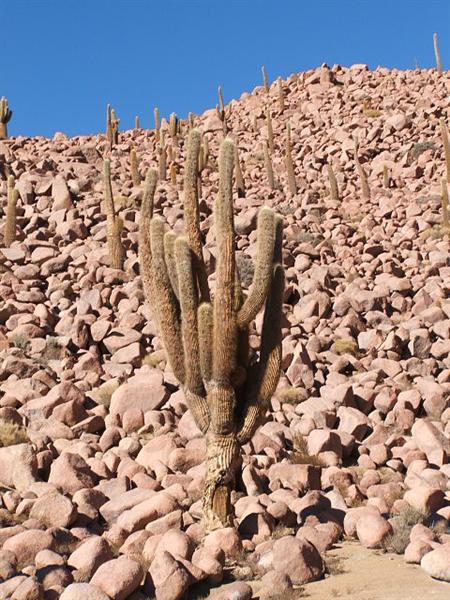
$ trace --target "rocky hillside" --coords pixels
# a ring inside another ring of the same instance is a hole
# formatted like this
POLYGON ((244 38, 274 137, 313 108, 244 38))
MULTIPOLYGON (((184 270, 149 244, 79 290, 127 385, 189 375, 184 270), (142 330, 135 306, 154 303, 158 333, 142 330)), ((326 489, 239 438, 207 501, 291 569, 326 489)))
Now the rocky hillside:
MULTIPOLYGON (((227 126, 238 147, 245 188, 234 198, 239 260, 245 290, 251 281, 256 250, 255 220, 260 206, 267 205, 284 215, 284 260, 287 278, 283 332, 283 375, 265 423, 245 448, 242 480, 234 496, 235 526, 205 534, 201 520, 201 489, 205 474, 205 441, 195 425, 164 356, 149 307, 145 304, 137 259, 139 211, 143 188, 131 174, 130 151, 136 150, 140 178, 160 160, 155 130, 137 129, 120 132, 118 142, 108 153, 104 134, 70 138, 59 132, 53 139, 17 137, 0 141, 1 226, 5 234, 7 178, 13 176, 17 191, 16 240, 8 246, 0 241, 0 474, 0 599, 167 600, 211 596, 220 599, 299 597, 298 587, 327 574, 326 551, 345 536, 356 538, 365 546, 404 554, 406 562, 420 564, 430 576, 450 582, 450 232, 445 223, 441 199, 447 172, 442 132, 450 117, 450 75, 429 70, 401 71, 355 65, 350 68, 324 66, 254 90, 225 107, 227 126), (124 270, 109 268, 102 171, 105 152, 110 158, 116 207, 123 222, 124 270), (293 173, 285 159, 289 122, 293 173), (269 159, 274 172, 273 186, 268 175, 269 159), (334 173, 338 187, 330 193, 334 173)), ((206 243, 205 262, 212 272, 216 253, 211 211, 218 184, 217 158, 223 125, 215 108, 193 120, 209 144, 209 158, 201 173, 201 226, 206 243)), ((163 120, 168 150, 166 179, 158 183, 155 208, 176 231, 181 231, 185 122, 176 140, 163 120)), ((259 317, 251 337, 251 346, 258 348, 259 317)))

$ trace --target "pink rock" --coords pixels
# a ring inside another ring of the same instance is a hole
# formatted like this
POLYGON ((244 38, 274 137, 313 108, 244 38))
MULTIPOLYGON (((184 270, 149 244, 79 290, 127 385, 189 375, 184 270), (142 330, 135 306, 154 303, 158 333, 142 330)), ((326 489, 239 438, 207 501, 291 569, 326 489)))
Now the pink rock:
POLYGON ((228 528, 218 529, 206 535, 204 542, 205 548, 211 548, 211 551, 222 550, 226 558, 231 560, 236 558, 238 554, 242 551, 242 544, 241 539, 236 530, 229 526, 228 528))
POLYGON ((416 509, 426 514, 431 512, 435 512, 445 505, 445 494, 442 490, 429 488, 430 487, 420 486, 407 491, 404 495, 403 499, 416 509))
POLYGON ((450 582, 450 543, 446 543, 425 554, 421 560, 420 564, 427 574, 434 578, 448 582, 450 582))
POLYGON ((368 418, 362 412, 355 408, 342 406, 338 408, 337 414, 339 421, 338 430, 353 435, 357 440, 361 441, 364 437, 368 428, 368 418))
POLYGON ((71 453, 63 452, 52 464, 48 481, 53 484, 64 492, 69 494, 73 494, 77 491, 84 488, 91 488, 95 486, 99 478, 96 476, 82 457, 71 453))
POLYGON ((3 550, 8 550, 12 552, 16 558, 18 562, 25 565, 34 563, 36 554, 42 550, 49 549, 53 550, 55 547, 55 541, 50 532, 37 529, 29 529, 13 536, 6 540, 3 545, 3 550))
POLYGON ((129 408, 139 409, 144 413, 151 410, 158 409, 166 402, 169 397, 167 390, 163 384, 162 374, 158 371, 154 370, 144 375, 137 375, 129 379, 127 383, 123 384, 112 394, 110 406, 110 413, 113 415, 117 414, 121 416, 129 408))
POLYGON ((31 445, 24 443, 22 444, 17 444, 0 448, 0 483, 8 487, 16 489, 19 491, 27 490, 29 486, 37 480, 37 462, 35 454, 31 445))
POLYGON ((92 585, 97 587, 110 597, 116 600, 126 600, 140 585, 143 575, 143 570, 140 564, 133 560, 124 556, 103 563, 96 571, 90 582, 92 585))
POLYGON ((405 562, 415 564, 419 564, 424 556, 433 549, 431 545, 425 541, 420 539, 412 540, 408 545, 405 550, 404 557, 405 562))
POLYGON ((249 600, 253 597, 253 593, 252 589, 250 585, 241 581, 236 582, 232 583, 223 586, 218 593, 212 595, 212 600, 249 600))
POLYGON ((155 588, 156 600, 178 600, 184 597, 185 592, 193 581, 191 576, 187 569, 167 551, 163 551, 156 555, 151 565, 149 571, 155 588))
POLYGON ((77 511, 70 499, 57 492, 53 492, 43 496, 37 499, 33 505, 30 512, 30 517, 36 519, 48 527, 69 527, 75 520, 77 516, 77 511))
POLYGON ((367 514, 359 518, 356 525, 356 530, 357 536, 362 545, 368 548, 380 548, 383 542, 392 531, 390 524, 381 515, 373 514, 367 514))
POLYGON ((164 492, 158 492, 153 495, 147 500, 122 513, 117 520, 117 525, 130 533, 143 528, 149 523, 177 509, 179 505, 172 496, 164 492))
POLYGON ((110 600, 110 597, 97 587, 88 583, 72 583, 64 590, 60 597, 60 600, 110 600))
POLYGON ((68 557, 67 564, 77 570, 85 577, 90 579, 100 565, 112 559, 112 553, 109 544, 102 538, 98 536, 91 536, 84 540, 68 557))
POLYGON ((308 541, 290 536, 285 536, 275 541, 273 548, 273 568, 280 573, 287 574, 294 585, 301 585, 321 578, 324 573, 324 564, 317 549, 308 541))
POLYGON ((438 466, 445 464, 450 459, 450 440, 430 422, 423 419, 419 419, 413 424, 411 431, 412 437, 418 448, 425 453, 429 462, 438 466))

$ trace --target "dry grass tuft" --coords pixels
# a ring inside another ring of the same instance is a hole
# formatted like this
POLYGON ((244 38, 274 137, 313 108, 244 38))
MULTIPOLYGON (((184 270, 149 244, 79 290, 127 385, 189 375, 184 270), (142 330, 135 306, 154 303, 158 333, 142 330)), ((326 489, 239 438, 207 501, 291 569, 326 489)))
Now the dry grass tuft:
POLYGON ((141 366, 146 365, 150 366, 151 368, 155 368, 162 362, 166 360, 166 356, 164 350, 158 350, 147 354, 143 357, 141 362, 141 366))
POLYGON ((291 453, 289 457, 291 464, 303 464, 315 466, 322 466, 317 456, 313 456, 308 453, 307 446, 307 441, 303 436, 299 435, 295 435, 293 439, 293 445, 294 449, 291 453))
POLYGON ((341 355, 350 354, 355 357, 358 357, 359 353, 359 348, 357 343, 354 339, 350 338, 336 338, 330 350, 336 354, 341 355))
POLYGON ((8 422, 0 422, 0 447, 5 447, 28 442, 29 440, 25 429, 15 424, 8 422))
POLYGON ((383 547, 384 551, 399 554, 403 554, 410 540, 410 533, 413 526, 419 523, 423 523, 426 517, 425 514, 410 506, 408 506, 392 519, 393 532, 384 540, 383 547))
POLYGON ((306 393, 304 389, 300 388, 291 387, 287 387, 278 391, 275 396, 277 400, 281 403, 296 405, 307 399, 306 398, 306 393))

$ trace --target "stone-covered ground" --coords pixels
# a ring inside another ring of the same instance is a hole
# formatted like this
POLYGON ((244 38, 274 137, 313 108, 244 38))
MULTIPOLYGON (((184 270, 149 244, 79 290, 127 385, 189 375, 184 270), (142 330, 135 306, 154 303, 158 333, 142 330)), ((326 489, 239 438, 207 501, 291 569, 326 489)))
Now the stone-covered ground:
MULTIPOLYGON (((268 94, 261 87, 231 103, 230 128, 238 146, 246 187, 245 197, 234 200, 240 267, 249 285, 256 251, 255 222, 259 206, 270 205, 285 216, 284 254, 287 277, 285 300, 283 376, 264 424, 244 450, 242 478, 234 495, 235 526, 205 535, 201 520, 201 490, 205 472, 205 445, 165 360, 149 307, 144 302, 137 257, 140 187, 132 186, 129 149, 137 149, 141 175, 158 162, 153 130, 124 131, 111 154, 114 194, 124 223, 125 271, 109 269, 101 175, 105 136, 14 138, 0 142, 0 193, 5 207, 7 175, 14 175, 18 191, 18 241, 0 251, 0 599, 132 600, 212 597, 239 600, 253 596, 247 581, 258 580, 259 598, 301 597, 300 587, 332 570, 324 553, 342 538, 356 538, 364 546, 403 553, 406 562, 417 563, 433 578, 450 581, 450 235, 442 226, 441 181, 447 171, 438 119, 450 120, 449 73, 440 77, 433 71, 368 70, 362 64, 349 68, 325 67, 297 74, 284 81, 285 107, 280 111, 276 82, 268 94), (273 161, 277 190, 268 188, 263 149, 267 133, 265 106, 271 109, 275 142, 273 161), (291 126, 298 194, 290 197, 283 155, 287 121, 291 126), (359 156, 369 176, 371 200, 363 200, 353 155, 354 135, 360 140, 359 156), (339 184, 340 201, 330 199, 326 165, 331 162, 339 184), (383 181, 387 166, 390 186, 383 181)), ((211 158, 202 173, 201 213, 207 266, 213 271, 215 249, 211 210, 218 182, 216 159, 223 129, 214 109, 196 118, 196 124, 209 139, 211 158)), ((182 229, 182 178, 184 151, 182 139, 174 153, 179 183, 160 182, 156 196, 157 209, 176 230, 182 229)), ((257 349, 259 318, 251 342, 257 349)))

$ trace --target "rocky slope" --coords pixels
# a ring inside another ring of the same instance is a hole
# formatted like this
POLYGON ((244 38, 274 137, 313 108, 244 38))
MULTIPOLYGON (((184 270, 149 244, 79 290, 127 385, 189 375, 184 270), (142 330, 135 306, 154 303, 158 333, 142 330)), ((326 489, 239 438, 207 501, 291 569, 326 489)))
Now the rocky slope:
MULTIPOLYGON (((19 137, 0 142, 1 193, 6 203, 6 176, 13 174, 18 191, 18 239, 8 249, 0 245, 0 487, 0 598, 24 599, 179 599, 210 591, 218 599, 252 597, 247 581, 261 577, 260 598, 274 597, 320 577, 326 572, 325 551, 344 536, 355 537, 366 547, 405 552, 405 561, 420 564, 431 577, 450 581, 450 235, 442 226, 441 181, 447 172, 438 119, 450 117, 449 75, 426 71, 369 70, 361 64, 348 68, 321 68, 292 76, 284 82, 284 110, 279 105, 277 83, 267 92, 261 87, 231 103, 229 126, 237 143, 247 192, 234 203, 241 269, 250 276, 257 245, 254 229, 258 207, 269 204, 285 216, 285 264, 287 272, 285 303, 283 376, 265 423, 245 450, 242 480, 234 499, 236 527, 205 534, 200 520, 205 444, 169 371, 141 286, 137 256, 140 186, 133 186, 129 162, 129 149, 137 149, 141 175, 158 163, 154 131, 140 129, 122 132, 110 156, 114 191, 124 225, 125 271, 109 269, 101 174, 105 135, 69 138, 59 133, 52 139, 19 137), (269 189, 262 148, 267 137, 266 105, 271 109, 275 146, 272 158, 277 187, 269 189), (284 144, 289 120, 298 193, 290 195, 284 159, 284 144), (355 135, 359 140, 359 157, 369 177, 370 199, 363 199, 353 153, 355 135), (326 164, 331 163, 338 182, 340 200, 330 198, 326 164)), ((223 129, 214 109, 194 120, 209 139, 210 159, 202 174, 202 229, 205 233, 207 266, 213 267, 215 250, 211 208, 218 181, 216 160, 223 129)), ((177 183, 161 181, 156 194, 157 210, 176 231, 182 228, 182 173, 184 150, 182 138, 175 152, 177 183)))

